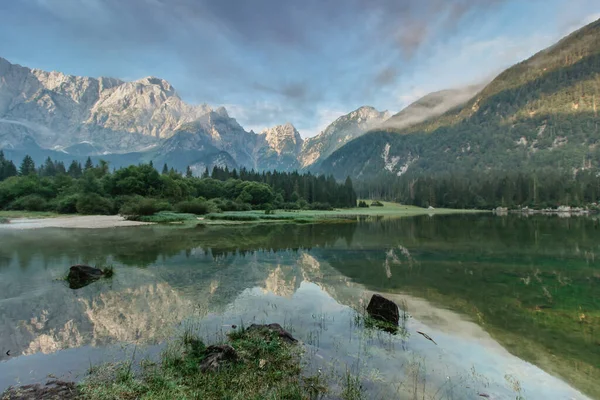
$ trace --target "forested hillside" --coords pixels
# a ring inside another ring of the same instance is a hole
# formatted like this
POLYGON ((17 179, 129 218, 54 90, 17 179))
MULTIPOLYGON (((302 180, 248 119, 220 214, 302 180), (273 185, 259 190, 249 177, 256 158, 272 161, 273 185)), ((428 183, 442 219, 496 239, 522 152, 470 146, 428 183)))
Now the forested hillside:
MULTIPOLYGON (((404 189, 411 182, 427 178, 434 186, 447 175, 479 183, 502 175, 511 181, 515 173, 523 174, 530 182, 544 175, 572 179, 584 171, 597 171, 600 165, 598 114, 600 94, 600 21, 596 21, 529 59, 503 72, 470 101, 440 116, 404 129, 391 128, 371 132, 351 142, 334 153, 322 165, 321 172, 332 173, 339 179, 348 174, 359 179, 375 182, 377 177, 404 189)), ((393 197, 402 197, 398 192, 393 197)), ((519 200, 504 200, 511 203, 519 200)))

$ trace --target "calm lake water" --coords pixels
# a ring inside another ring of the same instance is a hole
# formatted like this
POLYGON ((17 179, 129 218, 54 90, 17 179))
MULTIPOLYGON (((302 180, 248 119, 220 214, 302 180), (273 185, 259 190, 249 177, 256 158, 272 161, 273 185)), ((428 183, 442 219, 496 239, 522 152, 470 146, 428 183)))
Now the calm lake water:
POLYGON ((365 219, 345 224, 194 227, 150 226, 99 230, 49 229, 20 231, 0 227, 0 392, 10 385, 44 381, 48 375, 66 379, 82 379, 90 365, 132 357, 135 345, 137 357, 157 357, 165 340, 178 334, 184 326, 195 328, 207 341, 222 340, 233 325, 279 322, 306 345, 306 374, 322 373, 334 392, 343 390, 349 376, 358 376, 366 398, 435 399, 494 399, 600 399, 600 226, 594 218, 577 218, 461 215, 391 219, 365 219), (360 314, 374 291, 394 300, 410 315, 396 336, 365 326, 360 314), (76 263, 115 267, 115 276, 73 291, 60 279, 76 263), (428 334, 437 344, 425 339, 418 331, 428 334))

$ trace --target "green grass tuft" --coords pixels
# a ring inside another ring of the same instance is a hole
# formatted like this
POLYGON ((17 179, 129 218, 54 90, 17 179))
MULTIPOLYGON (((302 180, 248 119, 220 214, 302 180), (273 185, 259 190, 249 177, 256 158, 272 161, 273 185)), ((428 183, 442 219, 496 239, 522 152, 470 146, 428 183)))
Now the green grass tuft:
POLYGON ((131 366, 126 363, 93 369, 92 373, 79 387, 84 398, 92 400, 125 399, 141 398, 146 399, 183 399, 187 398, 210 399, 311 399, 314 391, 314 385, 308 388, 301 373, 300 347, 283 341, 274 333, 253 331, 249 332, 242 328, 230 334, 229 343, 236 351, 239 360, 224 364, 215 372, 201 372, 200 365, 206 355, 206 345, 190 329, 186 329, 180 339, 172 342, 163 353, 161 363, 141 362, 141 373, 135 375, 131 373, 131 366))

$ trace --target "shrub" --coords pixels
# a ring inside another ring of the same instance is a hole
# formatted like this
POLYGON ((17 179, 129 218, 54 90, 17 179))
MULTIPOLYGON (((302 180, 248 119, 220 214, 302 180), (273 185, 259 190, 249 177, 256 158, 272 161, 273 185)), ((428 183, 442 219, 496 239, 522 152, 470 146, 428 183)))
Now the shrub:
POLYGON ((54 204, 54 208, 56 212, 64 214, 72 214, 77 213, 77 203, 79 199, 79 195, 76 194, 58 198, 54 204))
POLYGON ((163 211, 169 211, 171 208, 170 203, 150 198, 136 197, 123 205, 120 209, 119 213, 122 215, 133 216, 149 216, 157 213, 163 211))
POLYGON ((10 204, 10 208, 15 210, 38 211, 46 211, 48 208, 48 202, 42 197, 36 194, 32 194, 17 199, 10 204))
POLYGON ((332 208, 330 204, 328 203, 324 203, 314 202, 309 205, 309 208, 313 210, 332 210, 332 208))
POLYGON ((214 213, 219 211, 223 212, 234 211, 251 211, 252 207, 247 203, 241 203, 236 201, 228 200, 224 200, 220 198, 215 199, 211 199, 208 203, 213 211, 214 213))
POLYGON ((273 209, 272 205, 267 203, 264 207, 265 213, 267 215, 271 215, 275 213, 274 209, 273 209))
POLYGON ((299 204, 296 202, 285 202, 287 203, 282 203, 279 208, 285 210, 298 210, 301 208, 299 204))
POLYGON ((369 206, 366 202, 361 200, 360 202, 359 200, 358 207, 361 208, 368 208, 369 206))
POLYGON ((371 205, 369 206, 374 207, 372 206, 378 207, 382 207, 385 205, 379 201, 375 200, 371 203, 371 205))
POLYGON ((80 196, 76 204, 77 213, 91 215, 97 214, 100 215, 109 215, 114 214, 113 209, 113 204, 110 200, 99 195, 94 193, 89 194, 85 194, 80 196))
POLYGON ((186 213, 190 214, 203 215, 211 212, 211 206, 208 202, 200 200, 193 200, 189 201, 183 201, 175 205, 175 210, 180 213, 186 213))

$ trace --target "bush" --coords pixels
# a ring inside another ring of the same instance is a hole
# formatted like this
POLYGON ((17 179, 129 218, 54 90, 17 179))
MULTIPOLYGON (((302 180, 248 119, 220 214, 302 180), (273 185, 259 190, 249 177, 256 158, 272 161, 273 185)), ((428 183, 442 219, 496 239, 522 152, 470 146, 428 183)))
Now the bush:
POLYGON ((48 202, 42 197, 36 194, 32 194, 17 199, 10 204, 10 208, 14 210, 39 211, 44 211, 48 210, 48 202))
POLYGON ((89 194, 85 194, 80 196, 76 204, 77 213, 91 215, 97 214, 100 215, 109 215, 114 214, 113 209, 113 204, 110 200, 99 195, 94 193, 89 194))
POLYGON ((170 204, 167 202, 154 199, 150 198, 136 197, 123 205, 120 209, 119 213, 122 215, 131 216, 150 216, 162 211, 169 211, 171 208, 170 204))
POLYGON ((251 211, 252 207, 247 203, 241 203, 236 201, 228 200, 224 200, 220 198, 215 199, 211 199, 208 203, 212 208, 213 212, 217 212, 219 211, 223 212, 234 211, 251 211))
POLYGON ((186 213, 191 214, 202 215, 212 212, 212 207, 208 202, 201 200, 194 200, 190 201, 183 201, 175 205, 175 210, 180 213, 186 213))
POLYGON ((271 204, 266 204, 264 207, 265 215, 270 215, 275 214, 275 212, 271 204))
POLYGON ((361 200, 360 202, 359 200, 358 207, 361 208, 368 208, 369 206, 366 202, 361 200))
POLYGON ((301 209, 300 205, 296 202, 285 202, 287 203, 282 203, 279 208, 285 210, 297 210, 301 209))
POLYGON ((71 195, 57 199, 54 204, 54 208, 56 212, 64 214, 72 214, 77 213, 77 203, 79 199, 79 195, 75 194, 71 195))
POLYGON ((382 207, 385 205, 379 201, 376 200, 372 202, 370 206, 373 207, 373 206, 378 207, 382 207))
POLYGON ((314 202, 309 205, 308 208, 312 210, 332 210, 332 208, 330 204, 328 203, 324 203, 314 202))

